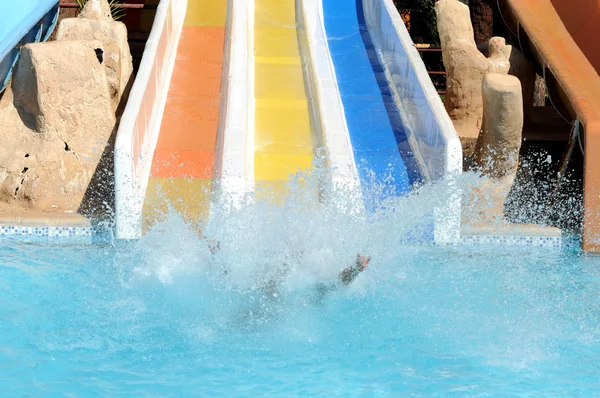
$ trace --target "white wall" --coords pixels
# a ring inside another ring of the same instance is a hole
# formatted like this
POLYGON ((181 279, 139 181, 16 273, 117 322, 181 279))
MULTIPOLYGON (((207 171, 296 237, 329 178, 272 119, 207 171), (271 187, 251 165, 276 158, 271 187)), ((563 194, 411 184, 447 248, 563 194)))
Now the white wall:
MULTIPOLYGON (((391 0, 363 0, 363 4, 366 23, 381 60, 384 65, 407 131, 409 141, 426 182, 434 182, 443 181, 450 184, 462 171, 462 149, 459 138, 435 88, 401 18, 391 0)), ((460 192, 456 189, 448 198, 445 204, 436 210, 434 233, 436 242, 454 242, 460 240, 460 192)))

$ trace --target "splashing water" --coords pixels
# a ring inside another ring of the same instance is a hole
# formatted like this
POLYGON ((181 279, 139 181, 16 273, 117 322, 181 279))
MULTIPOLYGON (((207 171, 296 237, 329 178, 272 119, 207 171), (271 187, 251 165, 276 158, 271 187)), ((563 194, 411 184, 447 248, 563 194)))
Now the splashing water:
POLYGON ((352 214, 338 206, 328 206, 297 198, 276 206, 262 201, 231 211, 215 208, 203 232, 207 238, 220 241, 220 250, 212 255, 208 242, 173 213, 139 241, 114 245, 68 246, 33 245, 15 242, 1 243, 0 380, 4 395, 65 396, 406 396, 488 395, 497 396, 593 396, 600 393, 598 370, 600 304, 597 299, 600 289, 599 260, 568 249, 558 251, 524 248, 440 246, 408 243, 402 236, 423 224, 448 191, 446 186, 423 186, 412 196, 389 199, 376 215, 352 214), (335 285, 340 271, 353 263, 357 252, 373 256, 368 268, 353 283, 322 294, 318 284, 335 285), (270 289, 269 281, 276 281, 276 289, 270 289))

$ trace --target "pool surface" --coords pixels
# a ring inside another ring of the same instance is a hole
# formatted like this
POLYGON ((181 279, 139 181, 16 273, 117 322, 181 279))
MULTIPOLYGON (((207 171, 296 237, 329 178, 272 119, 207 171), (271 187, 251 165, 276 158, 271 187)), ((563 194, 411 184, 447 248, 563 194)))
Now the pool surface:
POLYGON ((403 245, 392 231, 404 229, 428 211, 425 199, 403 198, 401 208, 411 208, 370 221, 344 216, 332 209, 291 206, 276 208, 260 207, 227 216, 217 214, 205 231, 221 241, 221 251, 212 257, 205 241, 196 237, 175 215, 136 244, 55 246, 4 241, 0 245, 0 387, 4 396, 140 396, 209 396, 213 397, 300 396, 383 397, 414 396, 600 396, 600 300, 600 259, 581 255, 578 251, 482 247, 403 245), (357 252, 374 256, 371 265, 353 284, 321 297, 316 286, 319 282, 334 283, 338 272, 351 263, 357 252), (261 288, 269 278, 282 282, 276 291, 261 288))

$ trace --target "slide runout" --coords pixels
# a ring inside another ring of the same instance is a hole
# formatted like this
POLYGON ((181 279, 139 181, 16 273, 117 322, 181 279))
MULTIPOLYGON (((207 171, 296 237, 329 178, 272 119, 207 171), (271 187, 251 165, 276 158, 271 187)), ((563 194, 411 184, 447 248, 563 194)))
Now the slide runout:
POLYGON ((410 148, 402 120, 389 86, 384 69, 380 62, 368 30, 365 24, 362 1, 358 0, 323 0, 323 8, 328 44, 335 69, 358 171, 363 188, 366 210, 374 211, 383 199, 392 195, 401 195, 409 192, 413 184, 421 182, 421 176, 410 148))
POLYGON ((579 0, 575 2, 568 0, 501 0, 504 17, 512 31, 518 33, 521 45, 531 50, 534 60, 538 61, 543 70, 552 74, 558 84, 559 96, 571 113, 562 117, 581 120, 585 139, 583 250, 593 252, 600 252, 600 162, 597 155, 600 151, 600 37, 597 32, 600 21, 600 0, 579 0))
POLYGON ((199 226, 207 217, 210 205, 213 172, 219 120, 221 83, 227 6, 227 0, 188 0, 188 6, 177 53, 174 72, 172 77, 159 136, 154 153, 143 210, 142 229, 146 230, 157 220, 165 216, 170 205, 180 214, 186 222, 199 226))
POLYGON ((254 186, 258 198, 265 195, 282 199, 288 192, 290 178, 298 173, 310 173, 313 168, 314 148, 319 145, 319 139, 312 131, 298 39, 295 0, 255 0, 254 5, 254 186))

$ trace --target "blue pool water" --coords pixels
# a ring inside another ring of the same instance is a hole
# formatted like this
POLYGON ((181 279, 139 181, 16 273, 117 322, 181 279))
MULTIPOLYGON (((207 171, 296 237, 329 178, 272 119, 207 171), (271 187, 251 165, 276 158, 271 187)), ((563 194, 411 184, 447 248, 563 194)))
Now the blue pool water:
POLYGON ((304 396, 379 397, 418 396, 600 396, 600 260, 566 248, 561 251, 484 247, 441 247, 400 244, 394 232, 417 220, 428 209, 404 202, 412 208, 410 214, 398 212, 371 222, 340 215, 333 209, 260 209, 227 216, 208 226, 206 231, 221 241, 221 252, 212 258, 205 242, 174 216, 141 240, 130 244, 58 246, 12 242, 0 242, 0 386, 3 396, 149 396, 209 396, 213 397, 304 396), (314 284, 334 281, 338 272, 352 261, 357 252, 374 256, 369 268, 352 284, 320 298, 314 284), (260 288, 266 280, 280 275, 281 284, 276 297, 260 288), (286 263, 287 273, 278 273, 286 263))

